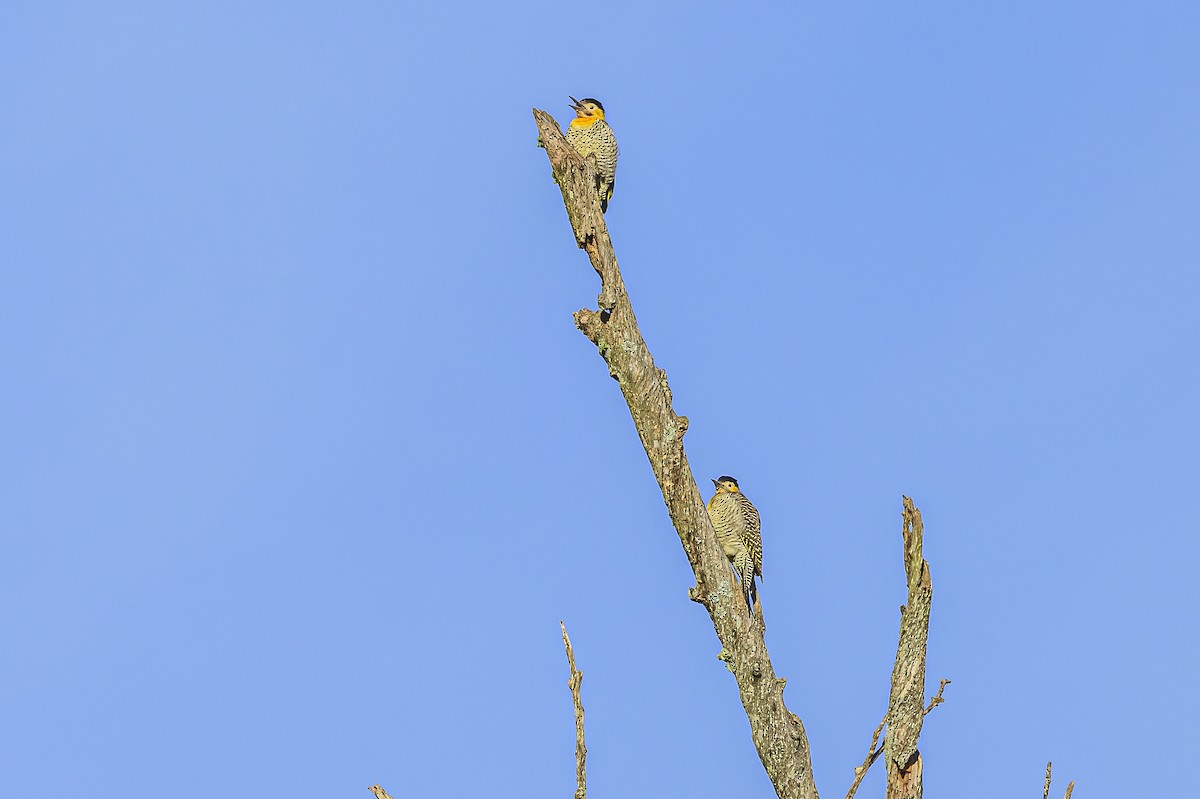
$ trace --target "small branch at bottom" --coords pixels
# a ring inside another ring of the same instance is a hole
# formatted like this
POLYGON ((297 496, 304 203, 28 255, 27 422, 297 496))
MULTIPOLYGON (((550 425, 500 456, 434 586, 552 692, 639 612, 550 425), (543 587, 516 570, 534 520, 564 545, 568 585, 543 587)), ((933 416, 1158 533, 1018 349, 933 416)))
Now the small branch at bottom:
MULTIPOLYGON (((886 715, 874 732, 868 752, 862 764, 855 768, 855 778, 846 795, 846 799, 852 799, 868 770, 883 752, 883 746, 876 747, 882 731, 886 724, 886 715)), ((930 703, 923 711, 923 715, 927 715, 936 707, 944 702, 943 694, 946 686, 953 681, 946 679, 941 679, 939 689, 936 695, 932 697, 930 703)))
POLYGON ((568 684, 573 698, 576 733, 576 758, 577 788, 575 794, 575 799, 586 799, 586 757, 587 753, 584 737, 584 710, 581 700, 581 691, 582 673, 577 669, 572 646, 564 624, 560 619, 563 640, 570 671, 568 684))
POLYGON ((883 751, 882 747, 875 749, 886 722, 886 715, 875 730, 868 748, 868 752, 862 764, 855 768, 855 778, 846 795, 845 799, 852 799, 870 767, 883 751))

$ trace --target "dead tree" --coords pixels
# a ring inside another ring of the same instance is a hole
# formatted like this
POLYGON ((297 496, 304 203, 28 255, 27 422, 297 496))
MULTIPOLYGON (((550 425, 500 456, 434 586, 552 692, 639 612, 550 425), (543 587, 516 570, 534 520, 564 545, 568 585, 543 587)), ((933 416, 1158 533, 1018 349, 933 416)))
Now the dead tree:
MULTIPOLYGON (((657 368, 638 326, 600 206, 595 164, 582 158, 565 140, 557 123, 545 112, 533 109, 539 144, 545 149, 577 243, 585 251, 601 282, 597 309, 582 309, 574 313, 575 326, 593 343, 623 395, 696 581, 688 596, 707 610, 722 648, 721 656, 734 676, 756 750, 780 799, 817 799, 808 740, 802 720, 787 708, 782 694, 787 680, 777 677, 764 641, 765 624, 760 603, 748 618, 731 569, 717 539, 682 445, 689 419, 675 413, 665 370, 657 368)), ((933 587, 928 564, 923 557, 923 528, 920 513, 910 498, 903 497, 903 559, 908 589, 907 604, 901 608, 900 634, 892 676, 888 711, 874 734, 862 765, 857 768, 846 799, 851 799, 872 763, 882 754, 886 759, 888 799, 919 799, 922 795, 922 763, 917 744, 924 716, 941 702, 947 679, 926 707, 924 703, 926 649, 933 587), (884 744, 876 746, 885 728, 884 744)), ((564 640, 571 669, 570 685, 576 709, 578 799, 585 796, 583 729, 578 674, 564 627, 564 640)))
MULTIPOLYGON (((577 328, 594 344, 622 392, 696 580, 688 595, 708 611, 727 663, 736 680, 756 750, 780 799, 817 799, 808 740, 802 721, 786 707, 782 693, 787 680, 776 676, 765 642, 761 605, 751 618, 745 614, 732 572, 717 539, 682 445, 689 421, 675 413, 665 370, 658 369, 640 332, 600 207, 594 168, 566 142, 556 122, 545 112, 533 109, 541 146, 545 148, 578 245, 586 253, 602 284, 597 309, 582 309, 573 314, 577 328)), ((888 731, 883 750, 888 757, 888 798, 921 797, 920 757, 915 746, 923 715, 926 642, 932 589, 927 562, 923 561, 920 514, 905 497, 903 539, 910 600, 903 613, 888 714, 872 742, 872 751, 884 725, 888 731)), ((851 795, 877 754, 869 750, 867 761, 857 771, 851 795)))
MULTIPOLYGON (((756 750, 780 799, 818 799, 807 736, 801 719, 786 707, 783 696, 786 679, 777 677, 764 641, 765 623, 760 601, 750 616, 707 513, 705 503, 688 464, 682 443, 689 419, 675 413, 666 373, 657 367, 639 330, 601 210, 595 164, 582 158, 565 140, 557 123, 545 112, 533 109, 539 145, 545 148, 578 246, 585 251, 602 284, 596 309, 582 309, 574 313, 575 326, 593 343, 622 392, 696 582, 688 596, 707 610, 722 648, 721 657, 734 676, 756 750)), ((917 745, 924 717, 943 701, 946 679, 928 705, 924 705, 926 654, 932 595, 931 571, 923 556, 923 526, 920 512, 909 497, 902 497, 902 556, 907 582, 907 602, 901 609, 899 640, 891 678, 889 706, 872 737, 862 764, 856 768, 845 799, 852 799, 869 769, 881 756, 886 757, 886 799, 920 799, 922 795, 922 760, 917 745)), ((586 753, 580 690, 582 679, 565 626, 561 628, 570 671, 569 686, 575 707, 577 799, 586 799, 586 753)), ((391 799, 379 785, 370 788, 380 799, 391 799)), ((1045 794, 1049 791, 1050 768, 1048 763, 1045 794)))
MULTIPOLYGON (((729 564, 719 544, 682 446, 689 419, 675 413, 665 370, 657 368, 638 327, 600 206, 599 183, 593 159, 585 161, 565 140, 557 123, 546 112, 533 108, 539 146, 545 148, 578 246, 585 251, 602 284, 597 308, 575 311, 574 324, 594 345, 620 387, 696 581, 688 596, 707 610, 722 648, 720 656, 735 678, 758 755, 780 799, 818 799, 807 736, 801 718, 787 709, 782 695, 787 679, 776 676, 764 641, 765 623, 760 600, 749 617, 729 564)), ((920 511, 908 496, 902 498, 902 556, 907 582, 907 602, 901 609, 899 640, 891 678, 889 706, 883 719, 875 729, 862 764, 856 768, 845 799, 852 799, 869 769, 882 756, 886 757, 886 799, 922 799, 922 763, 917 744, 925 716, 941 703, 948 680, 942 678, 938 692, 924 705, 926 655, 933 586, 928 563, 923 556, 923 526, 920 511)), ((586 751, 581 693, 582 674, 577 668, 571 643, 563 624, 562 636, 570 671, 568 685, 573 699, 576 731, 576 799, 586 799, 586 751)), ((380 799, 392 799, 378 784, 369 789, 380 799)), ((1050 763, 1046 766, 1044 798, 1049 795, 1050 763)), ((1070 799, 1075 783, 1069 783, 1064 799, 1070 799)))

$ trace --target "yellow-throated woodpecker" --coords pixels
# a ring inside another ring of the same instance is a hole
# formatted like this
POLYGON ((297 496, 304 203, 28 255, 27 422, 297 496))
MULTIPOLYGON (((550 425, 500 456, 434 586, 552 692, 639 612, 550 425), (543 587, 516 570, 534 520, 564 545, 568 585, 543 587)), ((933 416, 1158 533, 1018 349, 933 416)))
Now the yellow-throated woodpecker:
POLYGON ((760 517, 755 507, 741 491, 736 478, 723 476, 713 480, 716 492, 707 504, 708 513, 723 549, 736 571, 751 617, 754 612, 754 601, 757 595, 754 576, 762 576, 762 546, 760 517))
POLYGON ((618 154, 618 145, 612 129, 605 120, 604 106, 597 100, 590 97, 580 100, 570 97, 576 116, 570 123, 564 137, 585 159, 594 154, 600 181, 599 191, 602 213, 606 211, 613 192, 618 154))

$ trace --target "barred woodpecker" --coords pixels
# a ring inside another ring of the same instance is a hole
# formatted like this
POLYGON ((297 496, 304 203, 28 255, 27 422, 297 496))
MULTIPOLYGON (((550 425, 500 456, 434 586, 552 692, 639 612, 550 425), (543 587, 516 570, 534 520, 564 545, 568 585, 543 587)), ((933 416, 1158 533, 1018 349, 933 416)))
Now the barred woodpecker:
POLYGON ((600 181, 599 189, 602 213, 606 211, 613 192, 618 154, 618 145, 612 129, 605 120, 604 106, 597 100, 591 97, 580 100, 570 97, 576 116, 570 123, 564 137, 585 159, 594 154, 600 181))
POLYGON ((754 602, 757 595, 755 576, 762 576, 762 554, 761 521, 757 510, 741 491, 736 479, 727 475, 713 480, 715 492, 707 504, 708 513, 723 549, 733 566, 745 596, 750 615, 754 615, 754 602))

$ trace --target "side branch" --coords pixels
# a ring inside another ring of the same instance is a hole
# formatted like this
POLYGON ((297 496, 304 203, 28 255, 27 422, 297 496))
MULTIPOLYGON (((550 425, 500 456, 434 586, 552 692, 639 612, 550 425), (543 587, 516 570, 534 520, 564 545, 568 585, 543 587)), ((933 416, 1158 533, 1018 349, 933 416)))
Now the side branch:
POLYGON ((572 646, 564 624, 560 619, 563 641, 569 665, 570 673, 568 684, 573 699, 576 733, 576 758, 577 788, 575 792, 575 799, 586 799, 586 759, 587 751, 584 738, 584 710, 581 700, 581 691, 582 673, 577 669, 572 646))
MULTIPOLYGON (((870 767, 874 764, 884 750, 884 746, 875 747, 887 722, 886 714, 885 717, 876 728, 873 734, 866 757, 861 765, 854 769, 855 777, 844 799, 852 799, 870 767)), ((939 690, 924 710, 922 715, 928 715, 932 710, 945 701, 943 694, 945 687, 953 681, 947 679, 941 679, 939 690)))
POLYGON ((931 700, 929 705, 923 710, 923 715, 927 715, 935 708, 944 702, 943 693, 946 685, 951 684, 951 680, 942 678, 940 681, 939 689, 936 695, 931 700))
POLYGON ((844 799, 852 799, 858 788, 865 777, 870 767, 876 760, 883 750, 875 748, 886 723, 886 716, 875 729, 863 763, 854 769, 855 777, 844 799))
POLYGON ((922 762, 917 746, 924 715, 924 694, 927 642, 932 595, 932 583, 928 564, 923 558, 923 525, 920 512, 907 495, 903 500, 903 553, 908 589, 908 602, 901 610, 900 634, 892 676, 884 751, 887 769, 886 799, 919 799, 922 795, 922 762))
POLYGON ((784 680, 776 677, 765 645, 762 622, 748 618, 728 562, 717 541, 703 499, 687 461, 682 442, 689 420, 675 413, 665 371, 657 368, 639 329, 618 266, 589 166, 564 139, 556 122, 545 112, 533 109, 540 143, 545 148, 577 241, 601 279, 598 310, 586 309, 575 312, 575 325, 594 344, 623 393, 673 523, 697 581, 689 596, 708 610, 730 672, 734 674, 757 752, 779 797, 786 799, 817 799, 808 740, 801 720, 789 711, 783 701, 784 680))

